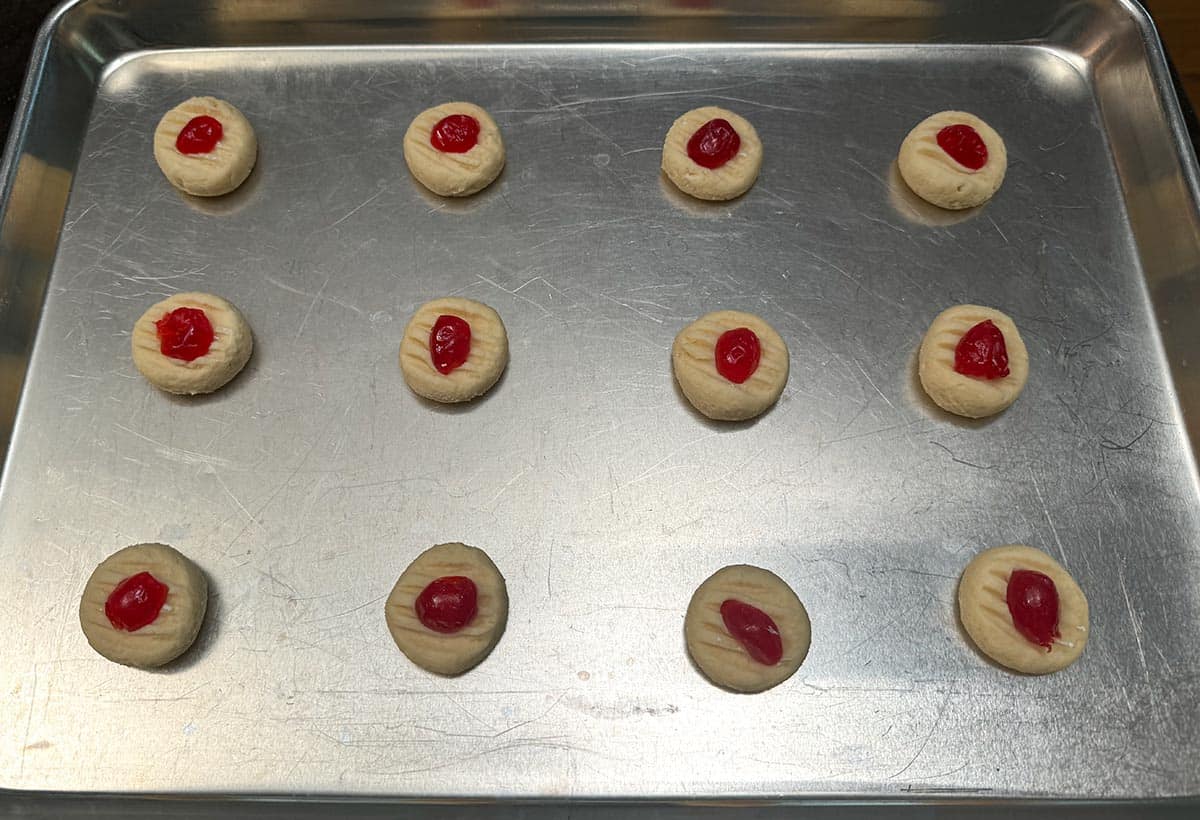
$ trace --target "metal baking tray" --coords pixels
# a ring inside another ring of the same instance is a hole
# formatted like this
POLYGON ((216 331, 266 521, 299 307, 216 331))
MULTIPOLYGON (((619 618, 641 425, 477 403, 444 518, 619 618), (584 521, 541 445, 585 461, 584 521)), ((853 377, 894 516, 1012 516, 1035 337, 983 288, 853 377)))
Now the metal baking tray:
POLYGON ((1195 459, 1200 433, 1200 230, 1196 175, 1158 41, 1143 10, 1124 0, 857 2, 554 4, 79 1, 60 7, 43 28, 3 169, 0 311, 7 450, 0 495, 0 786, 19 793, 524 800, 1172 801, 1200 795, 1200 494, 1195 459), (1084 658, 1058 675, 1021 678, 985 662, 960 634, 953 599, 958 572, 978 549, 1018 541, 1061 558, 1090 596, 1093 632, 1084 658), (196 559, 213 583, 208 623, 192 652, 160 674, 121 668, 92 653, 77 626, 77 598, 93 565, 120 546, 149 539, 170 542, 196 559), (771 568, 795 587, 813 617, 812 653, 791 681, 759 696, 715 689, 688 663, 681 619, 693 588, 716 568, 739 561, 771 568), (506 576, 512 602, 507 634, 487 662, 456 680, 426 675, 397 652, 383 623, 383 598, 410 558, 447 539, 485 547, 506 576), (712 424, 694 414, 673 386, 668 349, 680 326, 717 307, 761 313, 790 344, 792 375, 780 404, 753 424, 712 424), (1018 403, 991 422, 965 423, 936 411, 914 383, 914 348, 939 310, 966 301, 998 306, 1016 318, 1031 352, 1031 379, 1018 403), (168 293, 196 289, 224 294, 246 313, 257 337, 253 361, 232 385, 209 398, 173 399, 146 385, 129 362, 129 329, 145 307, 168 293), (401 329, 417 304, 444 293, 482 299, 504 316, 513 349, 506 377, 488 397, 464 408, 430 407, 406 390, 396 362, 401 329), (899 184, 892 164, 902 136, 927 113, 948 107, 978 112, 1007 139, 1010 167, 1001 192, 981 210, 951 215, 922 206, 899 184), (212 202, 176 195, 153 164, 150 133, 165 108, 202 92, 230 99, 250 117, 260 140, 259 166, 241 191, 212 202), (425 193, 405 170, 400 137, 415 112, 450 98, 476 100, 497 118, 509 151, 504 175, 481 196, 449 203, 425 193), (660 141, 678 112, 713 102, 751 118, 766 144, 761 179, 743 199, 722 205, 688 201, 659 178, 660 141))

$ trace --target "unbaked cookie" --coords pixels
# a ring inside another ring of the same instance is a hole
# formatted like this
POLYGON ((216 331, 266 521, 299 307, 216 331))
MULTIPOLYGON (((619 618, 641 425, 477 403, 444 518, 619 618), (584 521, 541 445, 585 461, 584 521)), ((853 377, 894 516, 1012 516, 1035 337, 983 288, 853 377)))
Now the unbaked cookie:
POLYGON ((411 173, 422 184, 436 194, 451 197, 467 196, 478 192, 495 180, 505 164, 505 149, 498 126, 484 109, 467 102, 450 102, 424 110, 410 124, 403 141, 404 156, 411 173))
POLYGON ((783 682, 797 670, 807 655, 811 638, 810 619, 801 601, 784 581, 770 571, 747 565, 733 565, 717 571, 697 588, 689 604, 685 620, 685 635, 689 653, 702 672, 717 685, 743 692, 759 692, 783 682))
POLYGON ((1015 324, 1007 315, 995 309, 974 305, 959 305, 945 310, 934 319, 923 339, 918 356, 919 377, 925 391, 936 404, 951 413, 970 418, 982 418, 1002 411, 1014 402, 1025 386, 1028 376, 1028 353, 1015 324))
POLYGON ((418 556, 400 576, 386 602, 385 615, 389 630, 398 647, 410 660, 429 671, 443 675, 459 675, 480 663, 495 647, 506 626, 508 603, 505 581, 496 566, 482 550, 459 543, 448 543, 432 547, 418 556))
POLYGON ((979 649, 998 663, 1017 671, 1032 674, 1044 674, 1060 670, 1075 662, 1084 650, 1088 638, 1089 610, 1085 595, 1066 569, 1044 552, 1021 544, 988 549, 975 557, 964 570, 958 586, 959 615, 964 628, 979 649))
POLYGON ((789 370, 789 354, 783 339, 770 325, 755 315, 738 311, 724 310, 702 316, 679 332, 673 344, 672 359, 674 374, 684 394, 695 408, 710 419, 732 421, 750 419, 762 413, 777 401, 787 381, 789 370))
POLYGON ((676 119, 666 135, 662 153, 662 170, 679 189, 696 198, 707 200, 728 200, 743 195, 755 182, 762 164, 762 145, 756 131, 749 121, 730 111, 714 106, 706 106, 689 111, 676 119))
POLYGON ((444 403, 464 402, 484 394, 497 382, 508 362, 508 341, 505 326, 495 310, 479 302, 457 297, 443 297, 420 306, 405 329, 400 348, 400 366, 405 379, 412 391, 425 398, 444 403))
POLYGON ((93 572, 84 588, 79 610, 80 622, 87 641, 98 653, 115 662, 142 668, 159 667, 178 657, 190 647, 199 632, 207 607, 208 585, 204 574, 189 559, 173 548, 162 544, 148 543, 127 547, 106 558, 93 572))
POLYGON ((1006 173, 1007 157, 1003 140, 986 122, 971 114, 959 111, 943 111, 927 118, 913 128, 901 144, 898 160, 899 170, 907 185, 923 199, 941 208, 956 210, 974 207, 990 199, 1000 186, 1006 173))
POLYGON ((135 366, 155 386, 167 392, 189 395, 213 392, 227 383, 244 367, 252 352, 253 338, 249 326, 239 311, 225 299, 206 293, 182 293, 170 297, 152 306, 139 318, 132 331, 132 353, 135 366))
POLYGON ((226 101, 207 96, 190 98, 169 111, 161 119, 154 133, 154 154, 159 167, 173 186, 187 193, 198 196, 218 196, 231 192, 242 184, 254 166, 257 154, 257 141, 253 128, 240 111, 226 101))

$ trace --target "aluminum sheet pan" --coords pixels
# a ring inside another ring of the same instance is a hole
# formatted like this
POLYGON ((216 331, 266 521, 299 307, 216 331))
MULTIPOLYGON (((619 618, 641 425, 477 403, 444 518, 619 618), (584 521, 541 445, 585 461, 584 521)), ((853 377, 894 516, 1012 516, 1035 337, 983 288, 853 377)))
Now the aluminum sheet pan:
POLYGON ((414 7, 391 28, 369 2, 333 7, 257 4, 74 4, 49 21, 8 163, 3 248, 8 374, 24 387, 0 486, 0 785, 20 790, 503 798, 1051 797, 1152 799, 1200 794, 1200 497, 1186 417, 1198 418, 1196 181, 1156 42, 1140 9, 1099 2, 1013 3, 993 20, 970 3, 804 5, 727 17, 655 7, 627 16, 534 17, 414 7), (964 641, 953 604, 957 574, 977 550, 1014 541, 1042 547, 1069 566, 1092 602, 1091 642, 1079 664, 1048 678, 1017 677, 987 662, 964 641), (94 564, 119 547, 147 539, 170 542, 194 557, 213 583, 207 624, 192 652, 160 674, 126 669, 96 656, 77 627, 77 597, 94 564), (813 650, 792 680, 760 696, 717 690, 688 663, 681 630, 691 590, 716 568, 741 561, 770 568, 793 585, 813 616, 813 650), (383 623, 383 597, 420 549, 450 539, 485 547, 507 577, 512 609, 503 642, 481 667, 455 680, 425 674, 397 652, 383 623), (717 307, 754 311, 773 323, 791 346, 791 377, 780 404, 753 424, 713 424, 693 413, 672 383, 668 349, 679 327, 717 307), (1019 402, 991 422, 963 422, 935 410, 914 381, 914 350, 933 315, 959 301, 999 306, 1015 318, 1031 351, 1031 378, 1019 402), (242 307, 256 333, 255 357, 235 383, 209 398, 173 399, 146 385, 129 361, 129 328, 149 303, 183 289, 218 292, 242 307), (468 407, 431 407, 406 390, 396 362, 401 329, 418 303, 456 293, 494 305, 510 329, 512 364, 494 392, 468 407), (1008 141, 1009 175, 995 200, 975 213, 945 214, 919 204, 897 181, 892 162, 902 136, 927 113, 963 107, 984 116, 1008 141), (149 137, 164 109, 203 92, 231 99, 256 126, 261 158, 243 190, 209 203, 176 195, 155 167, 149 137), (399 148, 404 127, 424 106, 460 97, 484 104, 503 129, 509 162, 497 184, 467 202, 440 201, 410 179, 399 148), (751 118, 767 146, 760 181, 741 201, 710 206, 681 197, 658 174, 662 136, 678 112, 715 102, 751 118))

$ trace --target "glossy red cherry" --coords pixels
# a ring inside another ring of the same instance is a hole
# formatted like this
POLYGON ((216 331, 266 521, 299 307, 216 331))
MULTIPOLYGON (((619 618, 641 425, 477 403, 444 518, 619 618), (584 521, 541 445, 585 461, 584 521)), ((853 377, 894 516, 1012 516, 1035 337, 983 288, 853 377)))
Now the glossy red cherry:
POLYGON ((186 361, 192 361, 207 354, 214 340, 214 331, 210 321, 202 309, 188 307, 179 307, 166 314, 155 323, 161 353, 166 356, 186 361))
POLYGON ((1006 602, 1015 627, 1019 633, 1029 641, 1050 650, 1055 639, 1061 636, 1058 628, 1059 608, 1059 597, 1053 580, 1045 574, 1031 570, 1018 569, 1011 572, 1006 591, 1006 602))
POLYGON ((696 163, 707 169, 715 169, 725 164, 737 155, 740 145, 740 135, 726 119, 716 118, 708 121, 695 131, 687 143, 687 155, 696 163))
POLYGON ((143 571, 122 580, 109 595, 105 604, 105 613, 112 626, 119 630, 132 632, 139 630, 155 621, 167 599, 169 588, 148 572, 143 571))
POLYGON ((480 125, 476 119, 466 114, 452 114, 442 119, 433 127, 430 137, 430 141, 434 148, 445 153, 464 153, 470 150, 477 144, 480 131, 480 125))
POLYGON ((938 133, 936 139, 939 146, 953 159, 961 165, 971 170, 980 170, 988 162, 988 150, 980 134, 971 126, 964 124, 954 124, 942 128, 938 133))
POLYGON ((453 633, 459 631, 472 621, 478 612, 477 597, 477 587, 471 579, 464 576, 445 576, 434 580, 427 585, 417 598, 414 605, 415 613, 422 624, 431 630, 443 633, 453 633))
POLYGON ((986 320, 971 327, 960 339, 955 349, 954 370, 963 375, 990 380, 1007 377, 1009 373, 1007 350, 1003 332, 990 320, 986 320))
POLYGON ((466 362, 470 354, 471 346, 471 329, 469 323, 457 316, 444 314, 438 316, 431 330, 429 344, 432 363, 439 373, 446 375, 466 362))
POLYGON ((741 327, 724 332, 718 339, 714 348, 715 365, 719 374, 731 382, 741 384, 748 380, 758 368, 761 356, 761 347, 759 339, 753 331, 745 327, 741 327))
POLYGON ((782 639, 776 624, 770 616, 756 607, 735 599, 726 599, 721 605, 720 610, 725 628, 746 650, 753 660, 761 664, 771 666, 780 662, 783 653, 782 639))
POLYGON ((223 128, 221 122, 211 116, 203 115, 192 118, 179 133, 176 140, 176 149, 183 154, 201 154, 211 152, 223 136, 223 128))

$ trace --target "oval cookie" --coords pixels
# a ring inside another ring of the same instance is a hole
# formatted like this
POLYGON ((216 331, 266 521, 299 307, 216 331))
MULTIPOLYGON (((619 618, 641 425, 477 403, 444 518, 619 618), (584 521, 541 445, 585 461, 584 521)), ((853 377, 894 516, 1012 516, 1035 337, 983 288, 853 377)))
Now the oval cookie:
POLYGON ((154 132, 154 156, 161 170, 174 187, 194 196, 219 196, 230 192, 240 186, 253 169, 257 155, 257 141, 253 128, 240 111, 228 102, 212 97, 192 97, 173 108, 162 117, 154 132))
POLYGON ((1001 665, 1027 674, 1045 674, 1061 670, 1075 662, 1083 652, 1088 639, 1089 611, 1086 596, 1066 569, 1044 552, 1024 545, 1010 545, 988 549, 974 557, 963 571, 958 587, 959 614, 963 627, 980 650, 1001 665), (1014 622, 1013 611, 1009 604, 1009 586, 1018 570, 1042 574, 1052 580, 1057 596, 1058 607, 1056 636, 1044 647, 1022 634, 1014 622))
POLYGON ((702 672, 717 685, 742 692, 759 692, 779 684, 791 676, 803 662, 810 647, 811 627, 807 611, 792 589, 780 578, 767 570, 747 565, 732 565, 717 571, 697 588, 689 604, 685 620, 685 635, 689 653, 702 672), (774 634, 762 645, 762 632, 769 631, 774 624, 774 634), (750 634, 750 640, 740 640, 734 633, 750 634))
POLYGON ((448 543, 432 547, 419 555, 400 576, 385 604, 385 615, 389 630, 398 648, 413 662, 431 672, 443 675, 458 675, 476 666, 492 651, 506 627, 508 600, 504 579, 495 565, 482 550, 459 543, 448 543), (448 611, 439 611, 437 605, 449 599, 460 605, 463 586, 474 587, 472 611, 463 612, 463 607, 448 611))
POLYGON ((742 195, 753 185, 761 169, 763 149, 758 134, 749 121, 733 112, 714 106, 706 106, 689 111, 677 118, 668 131, 663 146, 661 168, 669 179, 683 192, 702 200, 729 200, 742 195), (704 163, 700 163, 689 154, 689 146, 704 163))
POLYGON ((943 111, 930 116, 913 128, 900 145, 898 168, 905 182, 918 196, 934 205, 945 209, 956 210, 978 206, 991 198, 1003 182, 1007 165, 1007 154, 1003 140, 986 122, 971 114, 959 111, 943 111))
POLYGON ((1023 390, 1029 374, 1028 352, 1012 319, 996 309, 974 305, 959 305, 947 309, 936 317, 925 334, 918 355, 918 374, 924 390, 937 405, 949 412, 969 418, 981 418, 1001 412, 1013 403, 1023 390), (965 374, 956 370, 956 356, 960 345, 970 341, 963 339, 972 329, 985 322, 991 322, 1002 335, 1006 352, 1008 375, 997 378, 987 378, 965 374))
POLYGON ((730 421, 750 419, 762 413, 776 402, 786 385, 789 369, 789 354, 783 339, 767 322, 752 314, 738 311, 725 310, 707 314, 682 329, 675 338, 672 350, 673 371, 682 391, 696 409, 711 419, 730 421), (755 356, 758 363, 750 367, 755 356))
POLYGON ((159 667, 175 659, 192 645, 202 625, 207 606, 208 587, 206 578, 196 565, 172 547, 155 542, 127 547, 108 557, 96 567, 83 590, 79 611, 81 627, 90 645, 100 654, 117 663, 144 668, 159 667))
POLYGON ((249 360, 253 346, 253 335, 243 315, 229 302, 215 295, 202 293, 181 293, 160 301, 145 311, 135 324, 131 335, 132 355, 135 366, 154 386, 170 393, 192 395, 213 392, 232 380, 249 360))
POLYGON ((415 393, 430 400, 446 403, 469 401, 485 393, 498 381, 508 362, 508 341, 505 326, 495 310, 479 302, 458 297, 446 297, 430 301, 419 307, 405 329, 400 348, 400 366, 406 382, 415 393))
POLYGON ((449 102, 424 110, 412 121, 403 139, 404 157, 412 175, 424 186, 438 195, 450 197, 467 196, 478 192, 495 180, 505 164, 505 149, 499 129, 490 115, 477 105, 464 102, 449 102))

